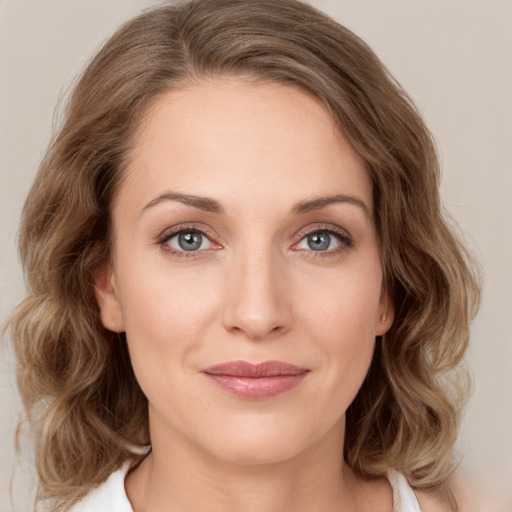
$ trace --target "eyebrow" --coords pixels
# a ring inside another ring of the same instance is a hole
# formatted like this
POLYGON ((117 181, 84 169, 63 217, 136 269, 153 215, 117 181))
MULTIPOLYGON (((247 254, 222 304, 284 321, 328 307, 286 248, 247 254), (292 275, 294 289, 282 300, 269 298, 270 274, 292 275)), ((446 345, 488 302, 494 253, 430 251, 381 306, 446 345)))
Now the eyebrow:
POLYGON ((324 208, 332 204, 341 203, 347 203, 361 208, 368 217, 371 217, 370 209, 362 199, 355 195, 335 194, 336 195, 324 196, 309 200, 302 201, 294 205, 291 211, 292 214, 303 214, 324 208))
MULTIPOLYGON (((299 215, 322 209, 332 204, 341 203, 347 203, 361 208, 368 217, 371 217, 370 210, 364 201, 355 195, 337 194, 334 195, 324 196, 308 200, 301 201, 295 204, 290 211, 290 214, 299 215)), ((207 197, 174 192, 165 192, 152 200, 142 208, 141 215, 147 210, 165 201, 177 201, 210 213, 222 214, 225 213, 223 208, 217 200, 207 197)))
POLYGON ((182 203, 202 210, 207 212, 221 214, 225 212, 219 202, 211 198, 188 194, 171 192, 167 192, 158 196, 152 200, 142 209, 141 214, 150 208, 166 201, 177 201, 182 203))

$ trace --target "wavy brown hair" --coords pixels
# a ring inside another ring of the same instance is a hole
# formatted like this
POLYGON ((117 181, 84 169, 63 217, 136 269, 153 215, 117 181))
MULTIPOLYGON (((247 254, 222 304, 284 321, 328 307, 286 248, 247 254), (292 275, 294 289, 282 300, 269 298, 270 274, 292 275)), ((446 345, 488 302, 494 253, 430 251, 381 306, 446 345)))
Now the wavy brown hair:
POLYGON ((376 228, 379 234, 385 281, 395 308, 395 321, 387 334, 378 340, 368 377, 347 413, 345 461, 362 475, 382 475, 388 467, 400 470, 414 487, 439 488, 453 469, 452 452, 465 393, 460 388, 460 365, 468 343, 468 325, 478 303, 479 290, 473 264, 447 222, 439 201, 439 167, 432 139, 413 103, 366 44, 348 30, 310 6, 294 0, 195 0, 152 9, 131 20, 112 36, 86 68, 69 99, 62 124, 43 161, 25 205, 18 243, 29 292, 9 321, 18 362, 17 379, 26 412, 36 436, 36 462, 40 480, 39 498, 54 498, 56 510, 64 510, 150 442, 146 400, 134 376, 123 334, 111 333, 102 326, 93 288, 94 272, 111 257, 111 205, 134 143, 134 134, 150 103, 167 91, 213 77, 236 76, 252 80, 298 86, 323 102, 365 165, 372 182, 376 228))

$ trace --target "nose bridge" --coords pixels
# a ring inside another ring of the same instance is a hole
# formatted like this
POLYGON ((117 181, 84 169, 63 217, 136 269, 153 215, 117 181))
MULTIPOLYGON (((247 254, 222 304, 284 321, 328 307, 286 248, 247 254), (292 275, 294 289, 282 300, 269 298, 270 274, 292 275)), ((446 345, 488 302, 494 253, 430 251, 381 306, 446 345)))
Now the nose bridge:
POLYGON ((287 329, 290 321, 290 311, 285 289, 285 277, 282 271, 278 255, 268 245, 258 244, 250 244, 243 248, 235 255, 229 270, 230 274, 227 280, 227 285, 224 318, 224 324, 227 329, 233 332, 243 332, 249 339, 260 339, 287 329))

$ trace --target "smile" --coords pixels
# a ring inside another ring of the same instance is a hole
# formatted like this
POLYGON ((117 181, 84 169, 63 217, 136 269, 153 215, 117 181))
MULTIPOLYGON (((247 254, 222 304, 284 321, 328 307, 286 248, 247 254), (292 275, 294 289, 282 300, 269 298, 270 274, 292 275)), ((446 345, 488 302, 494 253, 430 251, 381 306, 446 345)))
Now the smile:
POLYGON ((207 368, 202 371, 213 383, 228 393, 244 398, 261 399, 270 398, 286 392, 299 385, 309 372, 308 369, 277 361, 269 361, 258 364, 254 364, 243 361, 232 361, 207 368))

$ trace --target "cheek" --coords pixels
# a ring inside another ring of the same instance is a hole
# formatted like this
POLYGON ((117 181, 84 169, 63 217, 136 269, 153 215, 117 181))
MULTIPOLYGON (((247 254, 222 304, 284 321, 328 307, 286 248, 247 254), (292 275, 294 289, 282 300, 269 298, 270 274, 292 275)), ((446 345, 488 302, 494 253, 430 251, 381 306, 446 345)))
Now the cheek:
POLYGON ((146 256, 139 258, 133 253, 131 258, 123 260, 118 267, 119 296, 132 363, 136 374, 139 380, 152 377, 151 373, 160 368, 166 374, 173 365, 182 365, 198 347, 197 340, 201 340, 216 316, 218 309, 218 275, 206 266, 200 268, 182 269, 178 272, 172 271, 172 267, 160 254, 152 260, 146 256), (209 283, 206 290, 204 283, 209 283))
POLYGON ((327 339, 365 340, 374 338, 376 321, 379 317, 381 290, 381 276, 380 267, 377 263, 337 269, 318 280, 318 276, 311 275, 308 279, 301 279, 300 288, 294 295, 301 298, 297 303, 298 314, 315 332, 325 332, 327 339))
POLYGON ((303 326, 311 339, 315 340, 315 347, 320 350, 322 360, 321 364, 328 369, 329 381, 333 391, 347 408, 354 397, 366 376, 373 354, 375 343, 375 325, 378 317, 381 291, 379 267, 375 266, 368 272, 363 269, 353 272, 337 272, 324 281, 322 286, 308 286, 309 292, 306 296, 306 290, 299 291, 296 296, 307 298, 301 302, 298 314, 303 326))
POLYGON ((136 332, 140 328, 147 330, 161 331, 167 336, 171 336, 183 329, 189 330, 200 323, 201 318, 208 315, 212 308, 216 293, 218 277, 209 265, 176 268, 176 262, 169 261, 158 248, 143 248, 140 253, 134 252, 129 258, 119 259, 118 271, 119 281, 122 285, 120 291, 121 306, 128 331, 136 332))
MULTIPOLYGON (((200 285, 184 273, 170 276, 154 265, 142 274, 135 271, 124 274, 122 281, 124 285, 121 291, 123 315, 125 319, 126 337, 133 369, 140 386, 150 403, 160 411, 171 410, 178 410, 191 399, 188 395, 188 384, 185 379, 201 348, 197 340, 202 340, 215 307, 213 303, 214 294, 205 292, 200 285), (177 389, 183 390, 179 397, 172 391, 177 389), (143 277, 134 279, 138 275, 143 277)), ((186 418, 186 412, 182 410, 182 415, 186 418)))

